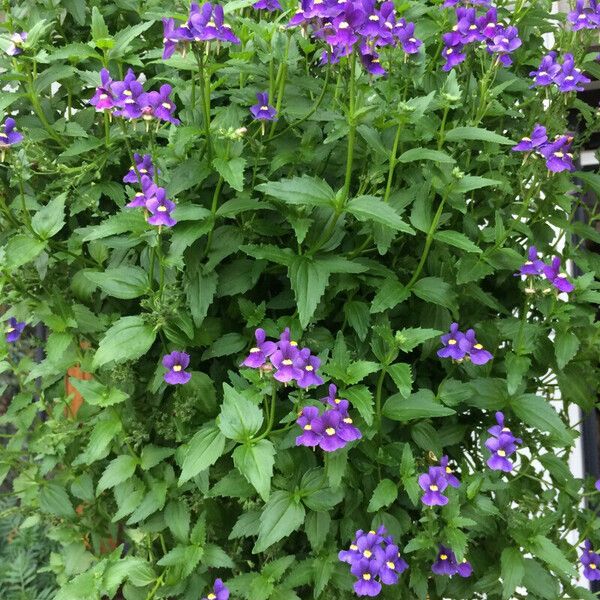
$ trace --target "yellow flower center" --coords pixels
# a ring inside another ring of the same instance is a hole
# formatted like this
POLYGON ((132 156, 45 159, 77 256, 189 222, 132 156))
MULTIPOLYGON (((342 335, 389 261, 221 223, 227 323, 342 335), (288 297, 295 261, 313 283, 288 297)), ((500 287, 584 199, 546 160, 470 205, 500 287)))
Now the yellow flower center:
POLYGON ((311 424, 307 424, 304 426, 304 430, 309 431, 313 430, 312 429, 312 428, 311 424))
POLYGON ((374 21, 375 22, 379 20, 379 17, 376 15, 370 15, 369 18, 370 21, 374 21))
POLYGON ((564 153, 562 152, 555 152, 554 155, 559 158, 563 158, 564 157, 564 153))
POLYGON ((148 172, 147 169, 144 168, 140 168, 139 171, 140 174, 146 174, 148 172))
POLYGON ((393 569, 395 568, 395 564, 393 562, 389 561, 387 563, 386 561, 386 565, 389 569, 393 569))
POLYGON ((104 99, 108 98, 108 95, 107 94, 101 94, 99 98, 102 100, 106 100, 104 99))
POLYGON ((336 433, 334 428, 330 427, 325 430, 327 434, 327 435, 332 436, 336 433))
POLYGON ((441 554, 440 557, 441 560, 447 560, 448 556, 444 554, 441 554))
POLYGON ((409 37, 409 42, 414 43, 417 41, 416 38, 412 37, 410 39, 409 37))
POLYGON ((129 90, 124 90, 123 94, 126 96, 132 96, 132 92, 129 90))
POLYGON ((363 576, 362 576, 365 581, 369 581, 371 578, 371 574, 367 573, 364 573, 363 576))
POLYGON ((366 558, 370 558, 372 556, 372 552, 370 550, 366 550, 363 552, 363 556, 366 558))
POLYGON ((377 533, 373 530, 370 530, 368 533, 372 535, 374 535, 377 533))
POLYGON ((471 30, 475 30, 477 29, 477 25, 473 24, 471 25, 470 25, 469 29, 471 30))
POLYGON ((507 427, 505 427, 501 429, 503 430, 501 431, 506 432, 510 432, 510 429, 507 427))
POLYGON ((263 111, 268 111, 269 107, 266 105, 264 105, 260 107, 260 110, 263 111))
POLYGON ((351 544, 350 546, 350 550, 355 551, 359 548, 354 544, 351 544))
POLYGON ((335 404, 339 404, 341 403, 341 399, 337 398, 335 398, 334 401, 335 404))
POLYGON ((293 364, 293 361, 289 359, 284 359, 282 362, 282 364, 288 366, 293 364))
POLYGON ((250 349, 250 353, 256 353, 260 352, 260 348, 256 347, 254 347, 250 349))
POLYGON ((298 342, 296 341, 291 341, 289 342, 291 346, 296 347, 298 346, 298 342))
POLYGON ((353 420, 349 417, 347 417, 343 419, 343 422, 348 424, 352 424, 353 422, 353 420))
POLYGON ((446 473, 451 474, 453 472, 451 468, 447 466, 446 469, 446 473))
POLYGON ((474 347, 475 349, 479 350, 483 349, 483 346, 482 345, 478 343, 479 344, 475 344, 474 347))
POLYGON ((339 29, 347 29, 349 26, 348 22, 342 21, 338 26, 339 29))
POLYGON ((217 596, 213 593, 212 592, 208 594, 207 599, 210 600, 216 600, 217 596))
POLYGON ((157 208, 158 213, 159 212, 167 212, 167 207, 162 205, 157 208))
POLYGON ((565 78, 566 81, 570 81, 574 80, 574 77, 570 75, 566 77, 565 78))
POLYGON ((306 371, 311 372, 314 370, 314 367, 310 365, 307 365, 305 368, 306 371))
POLYGON ((457 340, 453 339, 450 339, 448 342, 449 345, 453 345, 457 344, 457 340))
POLYGON ((498 450, 497 452, 498 456, 503 457, 507 456, 506 455, 506 452, 503 450, 498 450))
POLYGON ((437 485, 430 485, 430 490, 434 492, 437 492, 439 489, 437 485))
POLYGON ((163 107, 168 110, 171 108, 171 104, 166 102, 164 102, 163 104, 162 102, 162 107, 163 107))
POLYGON ((597 568, 596 564, 594 563, 590 563, 589 568, 593 570, 597 568))
POLYGON ((182 366, 180 365, 174 365, 172 369, 175 372, 180 372, 182 370, 182 366))

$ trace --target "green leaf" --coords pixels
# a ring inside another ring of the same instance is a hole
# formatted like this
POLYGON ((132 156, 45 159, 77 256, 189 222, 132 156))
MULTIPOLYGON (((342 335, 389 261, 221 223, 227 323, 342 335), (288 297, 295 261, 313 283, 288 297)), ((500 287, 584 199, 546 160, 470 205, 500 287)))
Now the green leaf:
POLYGON ((383 415, 390 419, 402 422, 406 422, 417 419, 436 417, 443 417, 455 414, 455 411, 437 402, 432 391, 427 389, 422 389, 405 399, 400 393, 392 396, 386 401, 383 410, 383 415))
POLYGON ((553 434, 560 443, 566 445, 572 443, 572 436, 569 432, 556 411, 544 398, 533 394, 524 394, 511 399, 511 406, 517 417, 528 425, 536 428, 543 432, 547 432, 553 434))
POLYGON ((131 477, 135 471, 138 461, 134 456, 128 455, 121 455, 112 460, 106 468, 101 477, 98 483, 95 496, 99 496, 105 490, 113 487, 125 481, 131 477))
POLYGON ((69 518, 75 517, 75 513, 70 499, 65 489, 61 486, 55 483, 45 483, 40 491, 39 496, 40 510, 60 517, 69 518))
POLYGON ((143 470, 148 470, 159 464, 166 458, 174 454, 176 450, 173 448, 161 447, 150 444, 145 446, 142 448, 140 465, 143 470))
POLYGON ((187 282, 186 295, 189 307, 196 328, 201 326, 207 314, 209 308, 212 302, 217 288, 218 276, 215 271, 206 274, 199 271, 187 282))
POLYGON ((41 238, 45 240, 52 237, 61 230, 65 223, 65 205, 66 193, 62 193, 52 200, 44 207, 37 212, 32 218, 31 223, 32 228, 41 238))
POLYGON ((109 388, 96 380, 82 380, 71 376, 70 382, 84 398, 85 402, 93 406, 99 406, 103 408, 109 406, 120 403, 129 398, 128 394, 116 388, 109 388))
POLYGON ((355 409, 356 408, 361 416, 369 426, 373 424, 374 406, 374 400, 373 395, 367 386, 361 385, 358 386, 354 386, 345 390, 343 397, 349 401, 355 409))
POLYGON ((367 512, 375 512, 394 503, 398 494, 398 489, 397 485, 389 479, 382 479, 377 485, 373 493, 367 508, 367 512))
POLYGON ((187 445, 187 449, 183 460, 182 469, 178 484, 180 485, 197 475, 214 464, 224 451, 226 439, 214 423, 204 427, 194 435, 187 445))
POLYGON ((202 558, 203 565, 210 568, 222 568, 231 569, 235 568, 235 564, 222 548, 212 543, 209 543, 204 546, 204 554, 202 558))
POLYGON ((386 370, 392 378, 401 395, 406 398, 411 395, 413 379, 411 365, 404 363, 397 363, 387 367, 386 370))
POLYGON ((580 342, 577 336, 574 332, 566 330, 557 331, 554 342, 556 358, 558 367, 561 371, 576 355, 580 346, 580 342))
POLYGON ((190 524, 190 513, 186 503, 180 499, 178 500, 171 500, 166 506, 164 515, 165 517, 165 522, 176 540, 181 543, 187 543, 189 534, 190 524))
POLYGON ((250 256, 259 260, 267 260, 274 263, 286 266, 290 266, 294 258, 293 254, 289 248, 279 248, 275 246, 269 245, 255 246, 257 245, 240 245, 240 250, 250 256))
POLYGON ((320 206, 334 206, 335 194, 329 185, 321 179, 305 176, 281 180, 278 182, 270 182, 258 185, 255 189, 265 194, 285 203, 295 205, 320 206))
POLYGON ((442 331, 434 329, 422 328, 406 328, 396 332, 395 339, 400 349, 404 352, 410 352, 419 345, 432 338, 442 335, 442 331))
POLYGON ((355 331, 361 341, 364 341, 368 335, 370 323, 370 316, 369 305, 365 302, 354 300, 344 303, 344 312, 349 324, 355 331))
POLYGON ((91 366, 96 368, 113 361, 117 363, 137 359, 146 353, 151 347, 156 337, 156 331, 139 316, 123 316, 106 332, 98 347, 91 366))
POLYGON ((82 139, 77 139, 66 148, 59 156, 63 158, 78 156, 87 152, 94 150, 103 144, 103 140, 95 137, 89 137, 82 139))
POLYGON ((316 309, 319 302, 328 284, 330 273, 327 268, 308 256, 296 256, 290 265, 288 272, 292 289, 294 292, 297 303, 300 323, 303 328, 307 326, 316 309))
POLYGON ((247 346, 247 340, 241 334, 235 333, 230 333, 225 335, 214 341, 212 345, 202 354, 202 360, 206 360, 213 358, 232 355, 237 353, 247 346))
POLYGON ((350 213, 360 221, 371 221, 385 225, 395 230, 406 233, 415 234, 414 229, 408 225, 392 207, 392 206, 384 202, 380 198, 373 196, 361 196, 351 200, 346 207, 346 211, 350 213))
POLYGON ((140 267, 128 265, 122 265, 115 268, 110 268, 103 272, 85 271, 85 277, 91 282, 102 289, 102 291, 108 295, 121 299, 133 299, 145 294, 149 290, 147 273, 140 267))
POLYGON ((101 223, 80 229, 76 230, 82 237, 82 242, 87 242, 129 232, 140 234, 144 232, 149 228, 142 212, 131 211, 123 211, 111 216, 101 223))
POLYGON ((453 192, 457 192, 463 194, 465 194, 476 189, 480 189, 486 187, 496 186, 501 184, 500 181, 478 176, 472 176, 466 175, 458 181, 457 185, 453 188, 453 192))
POLYGON ((239 157, 227 160, 220 158, 215 158, 213 161, 213 166, 225 181, 234 189, 241 192, 244 187, 244 171, 246 164, 246 159, 239 157))
POLYGON ((317 512, 311 511, 307 516, 304 530, 313 551, 318 552, 323 546, 331 525, 331 518, 327 512, 317 512))
POLYGON ((507 145, 515 145, 516 142, 506 137, 482 128, 472 127, 457 127, 447 132, 445 137, 446 141, 450 142, 466 140, 475 140, 507 145))
POLYGON ((525 574, 525 565, 522 553, 518 548, 508 547, 503 550, 501 557, 501 573, 503 593, 502 594, 503 600, 507 600, 511 598, 515 590, 521 583, 525 574))
POLYGON ((374 314, 393 308, 405 300, 410 296, 410 291, 396 279, 390 278, 386 278, 381 284, 377 286, 377 291, 371 305, 370 312, 374 314))
POLYGON ((263 412, 258 406, 246 398, 232 387, 225 383, 223 385, 224 393, 224 397, 218 422, 219 429, 225 437, 238 441, 247 441, 258 432, 263 422, 263 412))
POLYGON ((471 253, 482 253, 481 249, 472 242, 468 237, 461 233, 454 231, 440 231, 434 234, 434 239, 440 242, 453 246, 471 253))
POLYGON ((233 455, 234 465, 240 472, 254 487, 264 501, 268 500, 270 493, 271 483, 271 479, 273 475, 273 470, 275 451, 273 444, 265 438, 255 443, 250 443, 239 446, 234 450, 233 455))
POLYGON ((153 21, 145 21, 132 26, 125 27, 115 34, 114 39, 114 45, 109 52, 109 59, 114 59, 124 56, 130 48, 132 42, 140 37, 142 33, 143 33, 153 25, 153 21))
POLYGON ((556 600, 559 596, 559 586, 557 578, 550 573, 547 568, 543 567, 540 563, 532 559, 525 559, 525 575, 523 581, 523 585, 529 591, 539 596, 545 600, 556 600))
POLYGON ((425 148, 414 148, 405 152, 398 157, 398 162, 404 163, 408 163, 416 161, 424 160, 442 163, 445 164, 451 164, 455 163, 455 159, 443 152, 436 150, 425 148))
POLYGON ((251 552, 256 553, 262 552, 278 541, 289 535, 303 524, 305 516, 305 509, 298 499, 296 499, 294 494, 286 491, 276 491, 271 496, 264 508, 260 517, 259 536, 251 552))
POLYGON ((35 259, 45 248, 47 242, 29 236, 25 234, 19 234, 11 237, 6 246, 6 254, 7 260, 6 265, 11 269, 15 269, 35 259))
POLYGON ((546 537, 542 535, 536 535, 531 541, 529 549, 534 555, 541 559, 553 569, 561 573, 570 577, 576 577, 577 573, 572 563, 554 543, 546 537))
POLYGON ((447 283, 443 280, 437 277, 427 277, 417 281, 411 291, 420 298, 428 302, 445 307, 452 310, 456 304, 456 293, 452 286, 447 283))
POLYGON ((107 27, 103 17, 98 8, 95 5, 92 9, 92 14, 91 27, 92 39, 97 42, 110 36, 109 31, 107 27))
POLYGON ((137 508, 131 515, 127 521, 128 526, 139 522, 159 511, 163 508, 166 500, 167 486, 167 481, 156 481, 151 483, 150 489, 137 508))

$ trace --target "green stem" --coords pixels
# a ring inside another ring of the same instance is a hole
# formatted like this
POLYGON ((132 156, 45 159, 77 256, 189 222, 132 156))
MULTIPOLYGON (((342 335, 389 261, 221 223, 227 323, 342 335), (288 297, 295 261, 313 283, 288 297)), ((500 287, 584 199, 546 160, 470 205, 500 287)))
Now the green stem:
POLYGON ((209 163, 212 159, 212 142, 210 130, 210 73, 205 69, 204 54, 203 52, 196 52, 195 55, 198 67, 199 80, 200 84, 203 115, 207 148, 207 152, 209 163))
POLYGON ((212 238, 214 229, 214 221, 216 218, 216 214, 218 206, 218 201, 221 189, 224 181, 222 177, 219 177, 219 179, 213 195, 212 203, 211 208, 211 212, 213 221, 213 225, 208 233, 206 247, 205 246, 204 257, 208 254, 212 242, 212 238))
POLYGON ((438 145, 437 147, 440 151, 444 143, 445 135, 445 130, 447 118, 450 108, 447 104, 444 109, 442 120, 440 127, 438 141, 438 145))
POLYGON ((104 124, 105 142, 105 146, 108 150, 110 143, 110 117, 107 111, 104 111, 104 124))
POLYGON ((265 431, 252 441, 256 442, 259 441, 266 437, 272 430, 274 424, 275 418, 275 414, 277 391, 277 386, 273 382, 273 388, 270 400, 270 404, 267 415, 268 419, 267 425, 265 431))
POLYGON ((47 119, 43 111, 33 84, 33 79, 31 73, 27 73, 27 94, 32 107, 36 115, 51 138, 59 144, 63 149, 67 145, 60 136, 53 128, 47 119))
POLYGON ((400 140, 403 124, 402 119, 398 124, 396 132, 390 157, 390 161, 387 181, 386 188, 384 196, 384 201, 386 204, 389 200, 394 174, 395 169, 397 161, 397 152, 400 140))
POLYGON ((349 103, 348 116, 348 122, 349 126, 347 154, 345 177, 343 191, 344 202, 347 202, 350 192, 350 188, 354 150, 356 128, 355 115, 355 81, 356 59, 356 55, 353 51, 350 61, 349 103))
POLYGON ((151 600, 155 597, 156 593, 158 590, 163 584, 163 580, 164 574, 161 574, 157 579, 155 584, 151 591, 150 591, 146 597, 146 600, 151 600))
POLYGON ((15 169, 17 176, 18 180, 19 192, 23 214, 24 221, 28 229, 34 233, 31 224, 31 216, 27 207, 26 202, 23 179, 22 174, 22 166, 20 165, 15 169))
MULTIPOLYGON (((276 105, 276 113, 279 117, 281 108, 287 76, 288 57, 291 40, 291 36, 288 35, 288 37, 283 60, 279 67, 276 82, 278 85, 276 105)), ((270 140, 273 136, 278 122, 274 120, 271 125, 269 136, 270 140)))
POLYGON ((379 446, 381 446, 382 440, 381 422, 382 420, 382 394, 384 379, 385 381, 386 372, 385 368, 382 368, 377 382, 376 393, 376 423, 378 434, 379 446))

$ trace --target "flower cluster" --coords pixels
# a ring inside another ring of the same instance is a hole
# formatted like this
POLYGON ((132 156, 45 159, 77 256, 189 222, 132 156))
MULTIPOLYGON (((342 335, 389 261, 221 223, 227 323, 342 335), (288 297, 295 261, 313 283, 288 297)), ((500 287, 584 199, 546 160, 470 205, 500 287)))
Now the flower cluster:
POLYGON ((28 36, 27 32, 16 32, 10 36, 10 46, 6 49, 6 53, 11 56, 16 56, 22 54, 23 50, 22 46, 26 41, 28 36))
POLYGON ((17 321, 17 319, 13 317, 8 319, 6 326, 6 341, 10 343, 14 343, 20 338, 23 331, 27 323, 17 321))
POLYGON ((531 87, 546 87, 554 84, 561 92, 583 91, 584 89, 581 84, 589 83, 590 79, 583 75, 581 69, 575 66, 574 58, 571 53, 565 53, 563 59, 562 63, 557 62, 557 53, 553 51, 544 56, 537 70, 529 72, 533 79, 533 83, 531 87))
POLYGON ((329 395, 321 400, 327 406, 321 414, 319 407, 313 406, 307 406, 300 411, 297 422, 302 429, 302 434, 296 438, 296 446, 318 447, 327 452, 332 452, 342 448, 348 443, 362 437, 360 430, 354 426, 353 421, 349 414, 349 404, 348 400, 338 398, 336 385, 331 384, 329 388, 329 395))
POLYGON ((289 26, 300 26, 310 29, 315 37, 324 41, 330 48, 322 53, 322 63, 338 63, 341 57, 348 56, 355 50, 359 52, 364 68, 373 75, 382 75, 386 73, 380 62, 379 48, 400 45, 406 54, 416 54, 423 42, 415 36, 415 24, 404 19, 397 19, 393 2, 389 1, 383 2, 378 9, 374 0, 337 1, 333 0, 302 0, 299 9, 289 22, 289 26))
POLYGON ((447 504, 449 499, 441 493, 449 486, 456 488, 460 487, 460 482, 448 465, 449 461, 448 456, 443 456, 440 462, 440 466, 429 467, 428 473, 424 473, 420 475, 418 481, 419 485, 425 492, 422 498, 422 502, 429 506, 442 506, 447 504))
POLYGON ((470 360, 473 364, 482 365, 493 359, 493 355, 482 346, 477 340, 473 329, 469 329, 466 333, 462 333, 459 329, 458 323, 452 323, 448 334, 441 336, 442 348, 438 350, 437 355, 442 358, 451 358, 456 361, 470 360))
POLYGON ((224 11, 221 5, 214 5, 207 1, 201 8, 197 3, 191 2, 188 19, 183 25, 177 26, 174 18, 163 18, 163 40, 164 46, 163 59, 168 59, 174 54, 178 45, 185 47, 192 42, 229 42, 239 45, 240 41, 236 36, 229 25, 224 22, 224 11))
POLYGON ((202 598, 202 600, 228 600, 230 595, 229 589, 225 586, 222 580, 219 578, 215 580, 213 587, 213 591, 209 592, 207 596, 202 598))
POLYGON ((16 130, 16 123, 14 119, 9 116, 0 127, 0 162, 4 160, 6 151, 16 144, 21 142, 24 138, 22 134, 16 130))
POLYGON ((572 27, 572 31, 576 31, 582 29, 590 29, 592 30, 600 28, 600 6, 596 0, 589 0, 589 6, 585 6, 585 0, 577 0, 574 10, 570 11, 567 18, 572 27))
POLYGON ((509 66, 513 63, 510 54, 520 47, 522 42, 519 36, 518 29, 514 26, 505 26, 499 23, 496 8, 490 8, 483 16, 478 16, 476 9, 468 7, 460 7, 456 9, 457 22, 451 32, 443 34, 444 48, 442 54, 445 59, 443 70, 449 71, 466 59, 465 47, 472 43, 485 43, 488 53, 497 55, 497 59, 505 66, 509 66))
POLYGON ((273 12, 279 10, 283 10, 278 0, 259 0, 253 4, 253 8, 257 10, 265 10, 268 12, 273 12))
POLYGON ((592 550, 592 546, 590 540, 585 540, 580 559, 584 569, 584 576, 589 580, 600 580, 600 554, 599 554, 592 550))
MULTIPOLYGON (((561 271, 561 261, 560 257, 553 257, 549 265, 543 262, 538 256, 537 248, 533 246, 528 249, 528 259, 520 268, 518 275, 522 275, 528 277, 541 277, 550 282, 552 286, 560 292, 570 293, 574 290, 574 286, 568 279, 567 274, 561 271)), ((545 288, 549 290, 552 288, 545 288)))
POLYGON ((309 348, 299 348, 298 343, 290 338, 289 328, 285 329, 278 342, 266 341, 266 333, 261 327, 255 330, 256 346, 250 349, 248 357, 243 361, 243 365, 251 368, 260 369, 263 373, 275 369, 274 378, 278 381, 285 383, 295 381, 300 388, 306 388, 323 384, 323 379, 316 373, 321 363, 320 359, 311 353, 309 348))
POLYGON ((546 128, 540 124, 536 124, 530 136, 524 137, 512 150, 518 152, 535 152, 544 158, 546 162, 547 169, 552 172, 574 171, 573 156, 571 149, 573 138, 567 135, 560 135, 555 137, 554 141, 549 141, 547 135, 546 128))
POLYGON ((145 92, 142 84, 138 79, 132 69, 129 69, 123 81, 115 81, 111 79, 109 71, 105 68, 100 71, 101 85, 97 88, 95 93, 89 102, 99 111, 110 111, 111 114, 132 120, 142 118, 148 126, 151 121, 168 122, 176 125, 181 122, 174 116, 175 105, 170 96, 172 89, 170 85, 166 84, 162 85, 158 91, 145 92))
POLYGON ((466 4, 474 6, 479 5, 490 6, 492 0, 445 0, 444 4, 442 5, 444 8, 456 6, 458 4, 466 4))
POLYGON ((503 412, 497 412, 495 415, 497 424, 487 430, 493 436, 485 441, 485 447, 492 453, 490 457, 487 461, 487 465, 493 470, 498 470, 506 472, 510 472, 513 467, 513 463, 507 458, 511 455, 515 453, 517 449, 517 445, 522 443, 521 439, 514 436, 509 428, 505 424, 505 418, 503 412))
POLYGON ((354 590, 358 596, 376 596, 382 591, 382 584, 393 585, 398 582, 398 576, 408 568, 408 564, 402 559, 398 547, 391 536, 386 536, 386 529, 382 526, 376 531, 372 530, 366 533, 361 530, 356 531, 355 537, 348 550, 340 551, 338 555, 340 560, 351 565, 351 573, 358 578, 354 585, 354 590))
POLYGON ((176 206, 174 202, 167 198, 165 189, 155 184, 153 180, 154 172, 151 156, 146 154, 143 157, 136 153, 134 157, 135 164, 123 178, 123 182, 139 182, 141 187, 141 191, 136 192, 133 198, 126 206, 129 208, 143 208, 150 213, 147 218, 147 222, 152 225, 160 227, 173 227, 178 222, 171 216, 176 206))
POLYGON ((472 573, 472 566, 465 558, 462 562, 458 562, 454 553, 450 548, 440 545, 437 557, 431 568, 433 573, 439 575, 452 576, 457 574, 462 577, 469 577, 472 573))
POLYGON ((184 384, 188 382, 191 378, 191 374, 185 371, 190 362, 190 356, 184 352, 174 351, 163 357, 162 362, 163 366, 168 369, 164 376, 164 380, 171 385, 184 384))

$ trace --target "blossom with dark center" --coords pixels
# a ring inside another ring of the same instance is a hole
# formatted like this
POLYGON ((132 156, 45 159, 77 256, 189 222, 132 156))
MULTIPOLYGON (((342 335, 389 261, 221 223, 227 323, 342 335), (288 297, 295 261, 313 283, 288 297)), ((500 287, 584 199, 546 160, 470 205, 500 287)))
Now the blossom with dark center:
POLYGON ((492 353, 484 349, 483 345, 477 341, 475 332, 473 329, 469 329, 463 337, 459 341, 460 349, 469 355, 471 362, 476 365, 483 365, 493 359, 492 353))
POLYGON ((554 287, 561 292, 571 293, 574 289, 574 285, 569 281, 566 273, 561 271, 561 261, 560 257, 553 257, 552 261, 550 265, 544 265, 543 269, 543 273, 546 279, 551 282, 554 287))
POLYGON ((202 600, 228 600, 230 596, 229 590, 224 584, 220 578, 215 580, 213 587, 213 591, 209 593, 206 597, 202 598, 202 600))
POLYGON ((113 80, 111 79, 109 71, 104 67, 100 72, 101 85, 97 87, 94 96, 90 99, 89 103, 95 107, 96 111, 110 110, 115 107, 115 100, 112 89, 113 80))
POLYGON ((440 467, 444 470, 444 475, 448 484, 453 487, 456 488, 460 487, 460 482, 449 465, 449 460, 448 456, 444 455, 440 460, 440 467))
POLYGON ((12 317, 8 319, 5 325, 6 341, 9 343, 13 343, 17 341, 21 336, 26 324, 25 322, 19 322, 16 318, 12 317))
POLYGON ((187 383, 191 378, 191 374, 185 371, 190 362, 190 356, 184 352, 173 351, 163 357, 162 362, 163 366, 168 369, 164 376, 164 380, 168 383, 174 385, 187 383))
POLYGON ((255 332, 256 345, 250 349, 248 357, 243 361, 242 365, 252 368, 260 368, 267 362, 267 358, 273 354, 277 349, 277 344, 274 342, 266 341, 266 334, 263 328, 257 328, 255 332))
POLYGON ((164 45, 162 58, 165 60, 171 57, 177 48, 177 45, 182 42, 186 42, 190 40, 189 29, 186 27, 176 27, 175 22, 173 18, 163 18, 163 43, 164 45))
POLYGON ((538 258, 538 254, 536 246, 531 246, 528 251, 528 258, 526 262, 521 266, 519 271, 516 275, 534 276, 541 275, 544 267, 544 262, 538 258))
POLYGON ((407 22, 405 27, 398 32, 397 37, 404 51, 408 54, 414 54, 419 52, 419 48, 422 46, 423 42, 419 39, 415 37, 415 24, 411 22, 407 22))
POLYGON ((360 54, 361 61, 363 66, 368 73, 379 76, 386 74, 386 70, 382 67, 379 54, 376 52, 366 44, 361 47, 360 54))
POLYGON ((299 380, 303 375, 302 368, 302 359, 299 351, 297 347, 294 343, 285 341, 280 341, 278 348, 270 357, 271 362, 276 370, 274 378, 281 382, 286 383, 295 380, 299 380))
POLYGON ((466 351, 461 348, 460 341, 465 337, 463 333, 459 331, 459 327, 458 323, 452 323, 450 327, 450 333, 441 336, 441 341, 444 347, 438 350, 437 355, 442 358, 451 358, 454 360, 461 360, 466 356, 466 351))
POLYGON ((168 83, 161 86, 159 91, 153 91, 140 95, 138 102, 141 117, 146 121, 150 121, 156 119, 172 123, 176 125, 180 123, 178 119, 174 117, 175 105, 170 97, 172 88, 168 83))
POLYGON ((490 457, 487 461, 487 465, 493 470, 498 470, 506 472, 510 472, 513 468, 513 464, 508 457, 515 453, 517 449, 517 442, 521 442, 511 434, 513 433, 502 433, 497 437, 488 438, 485 443, 486 448, 492 453, 490 457))
POLYGON ((154 168, 151 155, 145 153, 142 157, 139 153, 134 153, 135 169, 133 165, 123 178, 123 182, 128 183, 139 183, 139 177, 143 178, 145 176, 154 177, 154 168))
POLYGON ((556 61, 556 52, 552 51, 544 56, 537 70, 530 72, 529 74, 534 80, 532 87, 538 86, 543 87, 551 85, 554 81, 554 79, 561 69, 561 66, 556 61))
POLYGON ((328 409, 319 417, 312 422, 314 432, 322 436, 318 447, 327 452, 332 452, 344 447, 348 442, 340 436, 340 427, 342 420, 342 415, 336 410, 332 409, 328 409))
POLYGON ((113 113, 117 116, 122 116, 131 119, 139 118, 141 115, 141 108, 138 103, 139 97, 144 93, 143 86, 137 79, 132 69, 129 69, 123 81, 117 81, 113 82, 111 88, 115 98, 114 102, 118 109, 113 113))
POLYGON ((584 576, 590 581, 600 580, 600 554, 593 551, 591 543, 589 540, 585 540, 580 560, 584 568, 584 576))
POLYGON ((445 46, 442 52, 442 55, 445 60, 445 63, 442 68, 445 71, 449 71, 459 64, 461 64, 466 58, 466 53, 462 52, 465 46, 459 41, 459 37, 452 33, 447 33, 442 36, 445 46))
POLYGON ((296 423, 301 427, 303 431, 301 435, 296 437, 295 445, 300 446, 314 447, 320 444, 322 435, 314 431, 314 422, 319 416, 319 409, 314 406, 308 406, 303 408, 298 417, 296 423))
POLYGON ((223 7, 217 4, 213 6, 210 2, 206 2, 201 8, 195 3, 191 4, 188 26, 191 35, 194 41, 200 41, 209 42, 214 41, 229 42, 239 45, 240 41, 232 31, 229 25, 224 22, 224 14, 223 7))
POLYGON ((422 498, 422 502, 429 506, 443 506, 447 504, 449 499, 441 493, 448 487, 448 482, 445 476, 444 470, 439 467, 430 467, 428 473, 424 473, 419 476, 418 481, 419 485, 425 492, 422 498))
POLYGON ((388 544, 384 551, 384 554, 379 571, 379 575, 381 582, 387 585, 395 585, 398 581, 398 575, 405 571, 408 567, 408 564, 402 558, 398 548, 395 544, 388 544))
POLYGON ((320 359, 316 356, 311 354, 310 350, 307 348, 303 348, 299 355, 302 362, 301 369, 302 373, 301 377, 297 380, 297 385, 301 388, 307 388, 311 386, 323 385, 323 380, 317 373, 321 363, 320 359))
POLYGON ((380 582, 375 578, 379 575, 380 565, 379 561, 373 561, 366 559, 362 559, 357 562, 353 563, 351 567, 351 573, 357 577, 357 580, 354 584, 353 589, 358 596, 376 596, 381 592, 382 586, 380 582))
POLYGON ((457 23, 454 30, 460 37, 460 43, 465 44, 483 40, 477 21, 477 14, 475 8, 468 8, 460 7, 456 9, 457 23))
POLYGON ((259 92, 256 94, 257 104, 251 106, 250 111, 256 120, 271 121, 276 120, 277 113, 275 108, 269 104, 268 92, 259 92))
POLYGON ((279 10, 283 10, 278 0, 259 0, 254 5, 253 3, 253 8, 257 10, 265 10, 268 12, 273 12, 279 10))
POLYGON ((140 208, 138 207, 146 208, 150 202, 153 202, 156 197, 158 187, 153 182, 151 178, 146 175, 143 175, 141 184, 142 191, 137 192, 132 199, 126 206, 129 208, 140 208))
POLYGON ((175 208, 175 203, 166 198, 166 191, 163 187, 158 187, 154 196, 151 200, 147 202, 146 207, 151 214, 147 221, 150 225, 172 227, 178 222, 171 216, 171 214, 175 208))
POLYGON ((570 11, 568 14, 568 20, 571 25, 573 31, 577 31, 581 29, 598 29, 600 26, 600 6, 593 0, 590 7, 585 7, 584 4, 585 4, 584 0, 577 0, 574 10, 570 11))
POLYGON ((4 160, 5 151, 11 148, 10 147, 23 141, 24 137, 20 132, 16 130, 16 122, 12 117, 8 117, 0 128, 0 160, 4 160))
POLYGON ((575 167, 573 163, 573 156, 571 152, 571 147, 573 138, 567 135, 563 135, 557 137, 554 141, 541 146, 539 149, 540 154, 545 158, 547 167, 549 171, 558 173, 564 171, 574 171, 575 167))
MULTIPOLYGON (((492 436, 497 437, 504 434, 508 434, 513 435, 509 427, 505 423, 505 416, 500 410, 495 413, 496 422, 497 424, 489 428, 488 431, 492 436)), ((520 444, 522 440, 518 438, 515 438, 515 441, 520 444)))
POLYGON ((532 135, 522 138, 518 144, 512 147, 512 151, 523 152, 530 152, 544 145, 548 140, 546 129, 545 127, 536 123, 531 134, 532 135))
POLYGON ((12 34, 10 38, 10 44, 6 50, 6 53, 11 56, 16 56, 22 54, 23 50, 22 46, 26 41, 28 36, 27 32, 17 32, 12 34))
POLYGON ((561 92, 583 91, 585 89, 582 84, 590 83, 590 79, 582 74, 582 70, 575 66, 574 58, 572 54, 566 53, 563 58, 563 62, 560 66, 560 69, 554 78, 554 82, 558 87, 561 92))
POLYGON ((497 27, 492 39, 488 43, 487 48, 489 53, 495 53, 499 54, 499 58, 504 66, 509 66, 512 64, 512 60, 508 55, 513 52, 521 46, 522 42, 519 36, 517 27, 512 26, 505 28, 501 28, 497 27))
POLYGON ((462 577, 469 577, 472 573, 472 565, 464 558, 462 562, 458 563, 455 554, 450 548, 440 545, 437 557, 431 568, 433 573, 439 575, 452 576, 457 574, 462 577))

